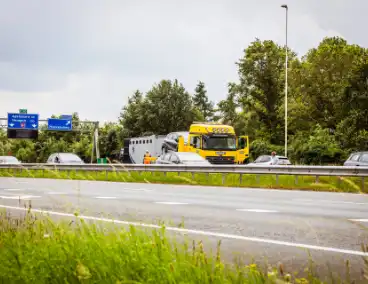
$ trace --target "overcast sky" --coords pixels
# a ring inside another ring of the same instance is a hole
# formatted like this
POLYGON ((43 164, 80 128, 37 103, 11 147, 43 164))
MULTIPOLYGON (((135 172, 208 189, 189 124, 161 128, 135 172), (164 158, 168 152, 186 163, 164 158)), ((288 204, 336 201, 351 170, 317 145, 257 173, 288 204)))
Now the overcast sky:
POLYGON ((324 36, 342 36, 350 42, 368 47, 367 21, 368 0, 188 0, 184 1, 168 0, 13 0, 0 0, 0 116, 6 116, 6 112, 17 112, 19 108, 27 108, 29 113, 39 113, 43 119, 53 114, 68 114, 77 111, 83 119, 106 121, 115 121, 122 107, 134 90, 139 89, 145 92, 156 82, 162 79, 177 79, 182 82, 188 91, 193 91, 199 79, 206 83, 210 99, 216 102, 226 97, 227 82, 237 80, 236 62, 242 55, 243 49, 257 37, 263 40, 270 39, 284 45, 285 35, 285 10, 279 7, 285 3, 289 5, 289 46, 301 56, 310 48, 316 46, 324 36))

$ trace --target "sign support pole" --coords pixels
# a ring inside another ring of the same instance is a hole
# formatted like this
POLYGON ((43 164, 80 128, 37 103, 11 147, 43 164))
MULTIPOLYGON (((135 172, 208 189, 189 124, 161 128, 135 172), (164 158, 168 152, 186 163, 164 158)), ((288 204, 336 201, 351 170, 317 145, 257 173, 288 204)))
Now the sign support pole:
POLYGON ((94 142, 95 141, 96 157, 98 159, 100 158, 99 143, 99 135, 98 131, 99 127, 99 122, 96 122, 95 127, 95 138, 94 142))

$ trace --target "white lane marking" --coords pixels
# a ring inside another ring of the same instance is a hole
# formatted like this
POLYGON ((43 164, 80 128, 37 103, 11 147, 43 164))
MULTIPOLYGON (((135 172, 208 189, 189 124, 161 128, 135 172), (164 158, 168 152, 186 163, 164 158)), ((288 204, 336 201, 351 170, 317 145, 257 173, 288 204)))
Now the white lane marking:
POLYGON ((152 189, 137 188, 122 188, 122 190, 138 191, 143 191, 148 192, 155 191, 152 189))
POLYGON ((186 205, 189 203, 175 202, 154 202, 157 204, 173 205, 186 205))
POLYGON ((67 194, 64 192, 50 191, 51 192, 47 192, 47 194, 52 195, 58 195, 67 194))
POLYGON ((22 189, 16 188, 7 188, 2 190, 6 191, 19 191, 22 189))
POLYGON ((368 219, 349 219, 349 221, 362 222, 368 222, 368 219))
MULTIPOLYGON (((368 256, 367 252, 336 248, 297 243, 268 239, 253 237, 248 237, 244 236, 221 233, 217 233, 208 231, 204 231, 172 227, 165 227, 166 230, 169 231, 187 234, 210 236, 215 237, 238 240, 247 241, 270 244, 280 245, 305 249, 324 251, 338 253, 354 255, 361 256, 368 256)), ((126 225, 130 225, 135 226, 148 228, 161 229, 162 227, 157 225, 134 222, 110 219, 106 218, 95 217, 91 216, 79 215, 77 218, 88 220, 99 221, 126 225)), ((0 208, 8 209, 13 210, 28 211, 45 214, 68 217, 76 217, 75 215, 70 213, 66 213, 29 208, 19 207, 12 206, 0 205, 0 208)))
POLYGON ((94 198, 101 199, 115 199, 118 197, 108 196, 99 196, 94 198))
POLYGON ((244 211, 249 212, 264 213, 276 213, 279 211, 274 210, 258 209, 236 209, 236 211, 244 211))
POLYGON ((21 199, 22 200, 36 198, 41 198, 41 196, 27 195, 22 195, 16 196, 12 195, 14 196, 0 196, 0 199, 10 199, 17 200, 21 199))
POLYGON ((300 202, 316 203, 317 202, 322 203, 339 204, 346 204, 363 205, 368 205, 368 203, 366 202, 358 202, 346 201, 328 200, 322 200, 304 199, 293 199, 293 201, 300 202))

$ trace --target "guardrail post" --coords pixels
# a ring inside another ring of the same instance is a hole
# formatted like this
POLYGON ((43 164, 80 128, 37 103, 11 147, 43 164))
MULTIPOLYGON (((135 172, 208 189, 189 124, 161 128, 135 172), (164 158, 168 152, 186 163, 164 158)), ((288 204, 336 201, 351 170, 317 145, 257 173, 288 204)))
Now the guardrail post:
POLYGON ((225 181, 226 177, 224 173, 222 175, 222 185, 226 184, 225 183, 225 181))
POLYGON ((256 181, 258 185, 260 182, 260 177, 257 173, 256 177, 256 181))
POLYGON ((298 185, 298 175, 295 175, 295 185, 298 185))
POLYGON ((177 176, 180 176, 181 172, 179 170, 177 174, 179 175, 177 176))
POLYGON ((315 183, 318 184, 319 182, 319 176, 317 174, 315 178, 315 183))
POLYGON ((279 175, 277 173, 275 177, 276 177, 276 185, 280 184, 279 183, 279 175))
POLYGON ((105 179, 108 180, 108 172, 109 171, 105 170, 105 179))
POLYGON ((206 173, 206 177, 208 184, 210 179, 209 173, 206 173))
POLYGON ((342 177, 338 176, 340 177, 337 177, 337 182, 339 189, 341 187, 341 183, 342 177))
POLYGON ((365 192, 365 178, 363 175, 362 180, 362 192, 365 192))
POLYGON ((192 177, 192 179, 193 181, 195 177, 195 173, 193 172, 191 173, 192 177))
POLYGON ((165 172, 163 172, 164 177, 168 176, 167 175, 167 173, 165 172))
POLYGON ((242 183, 242 176, 244 175, 240 174, 239 177, 239 185, 243 184, 242 183))

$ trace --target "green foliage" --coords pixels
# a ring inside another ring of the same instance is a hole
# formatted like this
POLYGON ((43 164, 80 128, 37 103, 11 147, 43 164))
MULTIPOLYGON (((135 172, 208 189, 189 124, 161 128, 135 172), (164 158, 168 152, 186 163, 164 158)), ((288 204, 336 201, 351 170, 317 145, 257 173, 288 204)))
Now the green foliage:
POLYGON ((118 158, 120 152, 120 148, 123 146, 122 143, 121 137, 125 135, 122 134, 123 131, 121 126, 117 124, 113 123, 108 123, 103 126, 103 127, 99 129, 99 135, 100 139, 99 140, 100 152, 103 153, 103 157, 106 157, 113 160, 119 159, 118 158))
POLYGON ((185 89, 177 80, 172 81, 168 80, 162 80, 159 84, 155 85, 147 93, 144 98, 140 93, 136 92, 124 108, 121 114, 120 120, 123 127, 130 136, 138 136, 148 132, 156 134, 166 134, 170 132, 188 130, 195 117, 199 115, 195 110, 190 94, 185 89))
POLYGON ((307 118, 314 124, 318 123, 324 128, 336 129, 338 122, 345 118, 344 111, 344 104, 341 103, 346 101, 346 91, 351 88, 352 81, 363 61, 367 61, 367 50, 356 45, 349 45, 343 38, 334 37, 324 39, 317 48, 311 49, 304 58, 299 71, 299 79, 296 83, 300 86, 295 88, 301 97, 306 107, 301 115, 301 121, 307 118))
POLYGON ((214 106, 213 102, 209 101, 207 94, 207 89, 206 91, 205 84, 201 81, 200 81, 195 89, 195 93, 193 96, 193 103, 194 107, 198 109, 203 118, 203 121, 210 121, 213 119, 214 111, 214 106))
POLYGON ((364 149, 368 149, 368 54, 366 60, 366 61, 362 63, 353 70, 353 74, 349 80, 349 86, 345 89, 343 97, 344 104, 342 106, 342 120, 338 123, 336 131, 336 136, 342 147, 351 151, 358 151, 364 149))
POLYGON ((228 94, 226 99, 219 102, 218 107, 218 111, 219 111, 221 115, 221 119, 222 123, 227 124, 234 126, 239 120, 240 118, 237 109, 239 106, 239 104, 237 100, 236 91, 236 85, 232 83, 231 82, 228 86, 228 94))
MULTIPOLYGON (((238 99, 244 109, 247 109, 256 113, 258 118, 261 123, 261 136, 257 138, 265 138, 273 144, 279 144, 284 140, 282 131, 284 122, 283 120, 285 77, 285 49, 276 44, 272 41, 262 41, 258 40, 251 43, 244 52, 244 57, 240 59, 237 64, 240 83, 234 88, 238 96, 238 99)), ((294 52, 289 51, 289 58, 290 62, 294 62, 296 56, 294 52)))
POLYGON ((133 95, 133 96, 128 98, 128 104, 124 106, 122 111, 120 115, 120 122, 126 131, 128 137, 135 137, 140 135, 144 131, 144 127, 143 120, 147 110, 142 107, 143 101, 143 95, 138 89, 133 95))
POLYGON ((336 141, 334 135, 331 135, 329 129, 324 129, 318 124, 308 136, 303 132, 298 133, 294 139, 292 145, 292 152, 291 157, 296 161, 303 164, 337 164, 341 163, 343 158, 346 158, 346 153, 343 152, 336 141))

